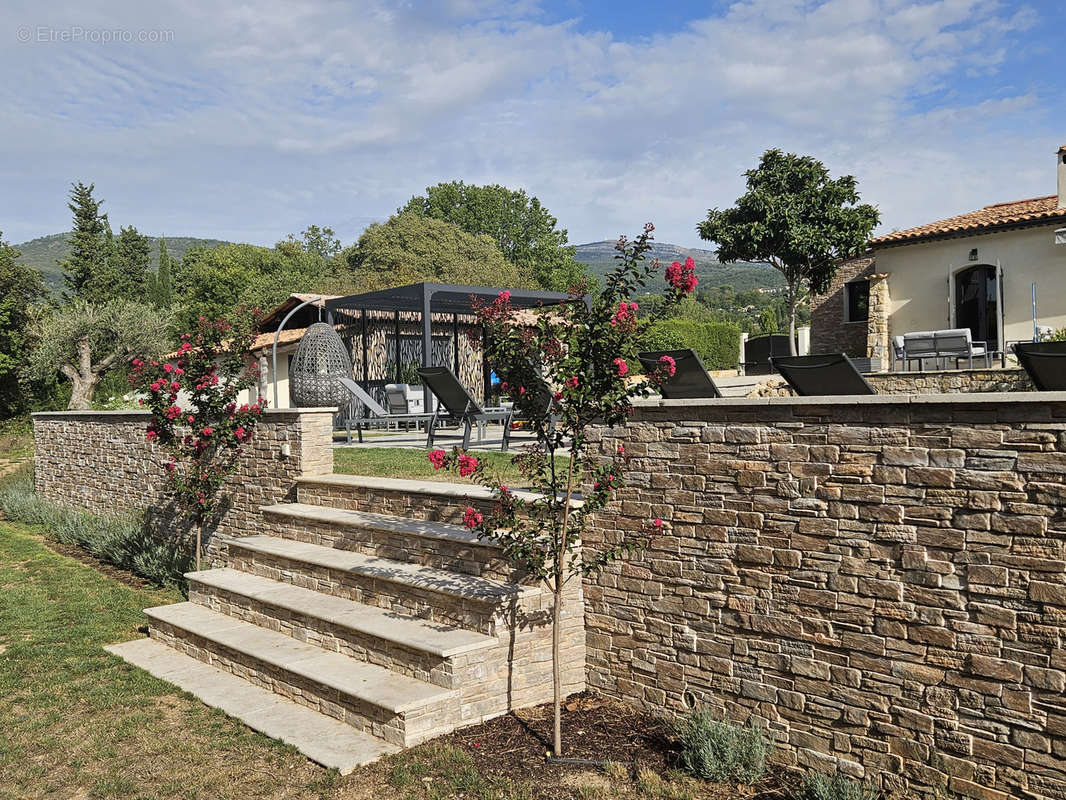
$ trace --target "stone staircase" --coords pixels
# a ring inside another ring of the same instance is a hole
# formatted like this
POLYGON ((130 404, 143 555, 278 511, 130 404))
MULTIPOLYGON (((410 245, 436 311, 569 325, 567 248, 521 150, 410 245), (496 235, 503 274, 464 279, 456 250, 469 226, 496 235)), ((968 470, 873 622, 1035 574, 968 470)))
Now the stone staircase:
MULTIPOLYGON (((108 647, 111 652, 196 695, 263 732, 296 745, 313 760, 348 771, 379 756, 517 708, 551 700, 551 594, 543 587, 526 583, 496 547, 456 524, 467 506, 487 506, 492 495, 476 486, 332 475, 299 478, 292 502, 263 507, 261 526, 251 535, 216 541, 218 567, 189 574, 189 602, 147 609, 150 638, 108 647)), ((563 608, 564 692, 584 688, 584 632, 580 581, 574 581, 563 608)))

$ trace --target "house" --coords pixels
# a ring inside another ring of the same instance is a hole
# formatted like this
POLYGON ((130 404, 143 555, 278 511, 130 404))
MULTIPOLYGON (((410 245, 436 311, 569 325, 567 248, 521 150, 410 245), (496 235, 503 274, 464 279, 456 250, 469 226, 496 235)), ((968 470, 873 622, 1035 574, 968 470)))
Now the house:
POLYGON ((844 351, 855 355, 879 358, 884 366, 891 360, 890 339, 908 332, 949 328, 970 328, 974 341, 986 343, 991 351, 1005 351, 1013 342, 1033 340, 1035 323, 1055 329, 1066 327, 1066 144, 1057 151, 1057 195, 1000 203, 961 215, 880 236, 871 241, 869 253, 845 263, 829 292, 812 303, 812 346, 813 352, 844 351))

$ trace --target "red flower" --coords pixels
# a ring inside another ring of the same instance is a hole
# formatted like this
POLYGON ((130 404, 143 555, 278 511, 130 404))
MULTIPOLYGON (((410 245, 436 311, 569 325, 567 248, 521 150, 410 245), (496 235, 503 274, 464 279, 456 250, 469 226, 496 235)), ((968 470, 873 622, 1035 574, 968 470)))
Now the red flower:
POLYGON ((436 449, 428 453, 428 458, 435 470, 439 470, 445 466, 446 460, 446 452, 442 449, 436 449))
POLYGON ((505 303, 510 301, 511 295, 510 291, 505 290, 498 293, 498 299, 501 303, 505 303))
POLYGON ((467 477, 473 473, 474 473, 478 466, 478 462, 477 458, 465 454, 459 456, 458 463, 460 477, 467 477))
POLYGON ((163 368, 164 372, 168 373, 168 374, 172 372, 174 368, 172 364, 171 363, 167 363, 163 365, 163 368))
POLYGON ((201 432, 203 436, 208 437, 214 433, 214 429, 210 427, 204 427, 201 432))
POLYGON ((156 440, 158 436, 157 432, 153 430, 148 430, 146 433, 146 439, 150 442, 156 440))
POLYGON ((612 360, 615 366, 619 377, 624 377, 628 372, 628 365, 624 358, 619 357, 612 360))
POLYGON ((475 529, 483 520, 483 516, 472 507, 468 507, 464 513, 464 518, 463 522, 464 526, 471 530, 475 529))
POLYGON ((239 427, 235 430, 234 435, 238 442, 242 442, 246 437, 247 433, 244 427, 239 427))
POLYGON ((664 355, 659 358, 659 362, 664 366, 660 368, 665 370, 667 377, 673 377, 676 372, 676 361, 670 356, 664 355))
POLYGON ((579 383, 579 379, 576 375, 571 377, 566 381, 566 385, 572 388, 576 388, 579 383))
POLYGON ((696 288, 698 281, 695 275, 695 266, 694 261, 691 257, 687 257, 683 266, 679 261, 675 261, 665 270, 665 279, 672 287, 686 293, 690 293, 696 288))
POLYGON ((655 518, 652 523, 653 527, 660 529, 664 526, 663 520, 659 518, 655 518))

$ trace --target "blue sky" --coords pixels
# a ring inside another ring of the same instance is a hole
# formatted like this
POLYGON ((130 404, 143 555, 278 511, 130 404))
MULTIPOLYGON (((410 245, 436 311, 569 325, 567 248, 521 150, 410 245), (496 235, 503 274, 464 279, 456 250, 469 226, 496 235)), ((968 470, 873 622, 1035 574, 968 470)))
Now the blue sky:
POLYGON ((743 189, 742 175, 768 146, 815 155, 835 174, 855 174, 864 198, 880 207, 885 232, 996 203, 1055 192, 1054 150, 1066 141, 1066 105, 1058 65, 1066 40, 1056 3, 979 0, 754 0, 667 3, 663 11, 641 3, 573 0, 365 2, 276 0, 235 4, 189 0, 167 3, 7 2, 0 31, 0 105, 5 132, 0 152, 0 232, 13 243, 70 227, 65 195, 73 180, 94 182, 115 227, 134 223, 143 233, 205 236, 270 244, 313 223, 332 226, 346 243, 432 183, 454 179, 521 187, 541 198, 576 243, 615 237, 653 220, 659 240, 701 247, 693 228, 711 206, 727 207, 743 189))

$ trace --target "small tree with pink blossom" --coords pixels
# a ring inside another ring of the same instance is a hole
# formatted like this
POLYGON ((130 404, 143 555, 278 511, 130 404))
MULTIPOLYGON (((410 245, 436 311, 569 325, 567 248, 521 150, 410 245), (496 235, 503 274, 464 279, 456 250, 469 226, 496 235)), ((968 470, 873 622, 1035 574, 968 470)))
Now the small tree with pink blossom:
POLYGON ((192 519, 196 527, 195 561, 199 571, 204 527, 219 509, 225 480, 236 470, 240 454, 253 435, 266 401, 261 397, 252 403, 239 403, 241 393, 256 384, 256 366, 247 356, 252 333, 253 313, 235 324, 225 320, 210 322, 201 317, 195 332, 182 334, 180 346, 170 359, 158 360, 134 359, 130 382, 147 396, 140 401, 152 413, 145 437, 164 448, 166 453, 164 462, 169 488, 180 509, 192 519))
MULTIPOLYGON (((513 459, 534 492, 517 494, 490 475, 476 458, 460 451, 432 450, 428 457, 436 469, 451 468, 493 489, 497 501, 488 513, 467 508, 463 522, 480 537, 498 542, 506 555, 533 578, 545 582, 554 594, 553 615, 554 755, 562 756, 561 711, 561 616, 565 589, 570 581, 592 574, 644 545, 639 535, 592 551, 581 549, 581 539, 591 516, 602 510, 623 486, 623 468, 628 456, 621 447, 607 461, 592 462, 588 432, 593 425, 623 425, 632 411, 631 396, 645 394, 675 372, 673 360, 664 356, 655 370, 636 380, 630 375, 645 328, 697 287, 693 261, 675 262, 666 270, 667 300, 653 316, 641 318, 632 296, 641 290, 660 265, 647 259, 654 227, 649 223, 634 241, 622 237, 616 244, 618 264, 597 295, 586 295, 584 286, 572 288, 569 303, 537 309, 532 320, 517 323, 509 292, 502 291, 494 302, 478 306, 478 315, 486 330, 486 353, 515 404, 517 415, 526 420, 537 441, 513 459)), ((647 521, 648 532, 664 525, 659 519, 647 521)))

